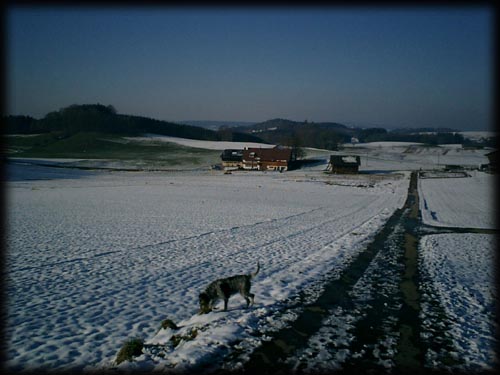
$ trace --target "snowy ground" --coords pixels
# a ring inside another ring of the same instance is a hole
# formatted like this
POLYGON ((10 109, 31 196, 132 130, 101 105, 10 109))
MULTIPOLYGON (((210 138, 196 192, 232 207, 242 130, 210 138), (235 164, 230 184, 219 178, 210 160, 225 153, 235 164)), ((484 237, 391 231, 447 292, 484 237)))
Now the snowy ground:
POLYGON ((447 227, 482 228, 489 229, 495 228, 496 207, 493 203, 494 202, 495 176, 490 174, 477 171, 469 172, 471 177, 453 178, 437 178, 419 179, 420 207, 424 223, 436 226, 447 227))
POLYGON ((399 288, 404 267, 399 261, 403 251, 401 244, 398 239, 404 232, 402 225, 398 224, 389 236, 385 245, 374 258, 363 275, 356 283, 349 294, 353 302, 352 306, 336 306, 330 309, 328 316, 323 320, 321 329, 308 340, 306 347, 299 352, 294 358, 290 358, 289 362, 294 369, 317 373, 329 372, 342 369, 346 362, 373 356, 373 365, 379 366, 379 370, 389 370, 395 366, 394 357, 397 352, 397 347, 399 335, 398 314, 402 304, 399 288), (375 309, 379 315, 384 316, 378 321, 369 323, 373 325, 378 324, 377 330, 381 331, 379 340, 373 343, 363 342, 354 349, 353 345, 358 341, 356 335, 356 325, 370 313, 370 309, 375 309), (377 299, 381 301, 378 306, 374 306, 369 303, 377 299))
MULTIPOLYGON (((328 163, 330 155, 343 154, 361 155, 360 171, 392 171, 442 168, 446 165, 461 165, 476 167, 489 162, 485 154, 492 151, 488 149, 462 149, 461 145, 446 145, 431 147, 422 144, 409 142, 370 142, 372 143, 343 144, 343 150, 336 152, 306 148, 306 156, 324 158, 323 170, 328 163)), ((196 140, 164 136, 152 134, 147 134, 142 137, 130 137, 126 139, 142 142, 171 142, 185 146, 212 150, 235 149, 242 149, 246 147, 258 147, 267 148, 275 146, 266 144, 243 142, 220 142, 196 140)))
POLYGON ((258 148, 273 148, 275 145, 251 142, 240 142, 220 141, 216 142, 212 141, 197 140, 152 134, 147 134, 142 137, 126 137, 126 139, 131 140, 145 142, 170 142, 182 145, 184 146, 198 148, 214 150, 235 149, 241 149, 253 147, 258 148))
MULTIPOLYGON (((430 343, 450 341, 449 350, 443 351, 429 350, 426 354, 427 367, 448 367, 452 369, 460 368, 465 371, 474 371, 490 369, 495 365, 495 350, 497 346, 494 335, 497 328, 494 323, 498 300, 494 286, 494 276, 496 260, 495 251, 496 242, 494 234, 460 233, 447 233, 421 237, 419 248, 421 255, 420 259, 422 303, 421 316, 424 322, 423 339, 430 343), (440 308, 446 313, 447 319, 444 323, 439 317, 440 308), (449 361, 456 361, 457 365, 452 365, 449 361)), ((497 211, 494 202, 495 176, 480 172, 469 172, 471 177, 453 178, 435 178, 419 179, 420 207, 424 223, 438 227, 446 227, 492 229, 496 228, 495 219, 497 211)))
MULTIPOLYGON (((187 370, 216 362, 231 350, 249 351, 268 338, 265 333, 278 329, 295 318, 287 304, 298 292, 309 291, 312 299, 320 290, 326 272, 337 275, 362 251, 396 208, 403 206, 408 186, 408 174, 372 174, 373 172, 441 168, 446 164, 480 165, 487 162, 486 150, 465 150, 457 148, 433 148, 408 145, 379 144, 368 147, 357 146, 336 153, 361 155, 361 170, 370 174, 333 177, 323 174, 330 152, 316 151, 325 161, 310 168, 281 174, 255 172, 226 175, 213 171, 170 172, 166 173, 85 171, 18 164, 12 165, 6 185, 7 215, 7 365, 9 369, 92 369, 110 366, 124 341, 133 337, 143 337, 147 345, 143 355, 132 363, 123 363, 120 368, 163 369, 174 365, 187 370), (212 279, 255 270, 257 258, 261 261, 262 268, 252 287, 256 300, 254 308, 243 310, 244 300, 239 297, 230 299, 228 312, 219 311, 203 316, 196 315, 198 294, 212 279), (158 330, 165 317, 183 327, 178 331, 158 330), (175 335, 186 338, 173 349, 171 338, 175 335)), ((471 313, 482 321, 476 328, 479 345, 467 340, 467 329, 458 324, 452 336, 459 357, 466 350, 470 366, 488 367, 491 362, 489 335, 491 279, 486 268, 491 259, 491 235, 448 234, 423 238, 421 245, 425 252, 425 268, 436 297, 446 307, 448 315, 468 321, 471 313), (481 275, 466 274, 467 269, 481 269, 481 275), (470 295, 477 299, 472 305, 454 309, 471 301, 470 295), (452 305, 457 292, 460 304, 452 305), (450 267, 459 271, 455 277, 450 267)), ((474 171, 472 178, 426 179, 419 184, 421 211, 427 223, 433 225, 492 228, 494 214, 492 201, 493 177, 474 171)), ((374 276, 383 282, 380 270, 394 263, 389 252, 389 258, 378 258, 360 281, 353 296, 359 305, 360 317, 335 311, 317 336, 311 338, 311 348, 324 349, 323 342, 336 335, 337 352, 327 353, 335 368, 347 358, 345 348, 353 337, 348 328, 363 315, 363 299, 375 291, 364 288, 374 276)), ((389 368, 393 365, 390 354, 395 348, 393 320, 387 316, 387 339, 371 348, 389 368)), ((320 355, 311 359, 310 368, 325 369, 320 355)), ((101 166, 100 162, 87 160, 85 166, 101 166)), ((241 148, 233 144, 204 147, 241 148)), ((427 360, 432 363, 439 354, 430 353, 427 360)), ((427 321, 432 323, 432 314, 426 310, 427 321)), ((388 279, 388 288, 395 288, 388 279)))
MULTIPOLYGON (((359 252, 395 209, 403 204, 408 184, 408 177, 392 176, 371 183, 346 186, 331 184, 308 178, 301 172, 295 182, 292 174, 269 174, 261 173, 224 175, 212 173, 122 173, 97 173, 69 179, 14 181, 7 183, 8 216, 7 293, 8 300, 7 349, 8 368, 16 370, 29 368, 64 369, 80 369, 110 364, 123 342, 130 337, 153 338, 162 320, 169 317, 182 326, 199 325, 199 336, 169 360, 190 365, 185 361, 203 361, 209 340, 218 354, 223 352, 219 344, 245 336, 242 326, 254 329, 263 324, 272 324, 271 315, 280 302, 317 281, 329 269, 340 270, 359 252), (253 287, 256 298, 255 307, 247 311, 242 310, 243 301, 237 297, 230 299, 230 310, 197 317, 197 294, 214 278, 253 271, 259 258, 263 267, 253 287), (216 320, 209 326, 207 320, 216 320)), ((155 364, 152 357, 143 361, 148 366, 164 366, 166 362, 155 364)))
POLYGON ((485 131, 463 131, 465 132, 460 132, 458 133, 465 137, 466 138, 474 140, 479 140, 491 138, 499 135, 498 134, 497 132, 485 131))
MULTIPOLYGON (((372 143, 347 144, 343 145, 344 150, 336 152, 306 148, 306 156, 311 157, 322 157, 326 168, 330 155, 339 154, 361 155, 361 162, 360 171, 391 171, 442 168, 448 164, 476 167, 489 162, 485 154, 492 151, 488 149, 478 150, 462 149, 460 145, 446 145, 431 147, 417 143, 405 142, 370 142, 372 143)), ((128 139, 143 142, 173 142, 184 146, 214 150, 233 149, 242 149, 246 147, 275 147, 272 145, 243 142, 221 142, 205 141, 163 136, 152 134, 148 134, 142 137, 133 137, 128 139)))
POLYGON ((435 331, 440 328, 436 325, 435 313, 431 310, 429 301, 438 298, 448 317, 449 330, 446 335, 452 342, 452 349, 446 353, 429 351, 426 356, 429 367, 433 367, 445 355, 451 355, 453 359, 462 361, 461 370, 474 371, 492 369, 495 364, 495 350, 498 346, 494 336, 496 331, 495 318, 497 298, 494 286, 495 276, 495 236, 484 234, 454 233, 424 236, 420 241, 421 269, 424 281, 420 291, 423 291, 421 316, 425 322, 425 328, 422 334, 423 338, 429 340, 436 340, 435 331))
MULTIPOLYGON (((326 169, 331 155, 357 155, 361 157, 360 171, 368 173, 383 173, 404 170, 427 170, 444 169, 445 165, 460 165, 475 168, 489 162, 485 154, 489 153, 492 149, 463 149, 454 145, 445 145, 438 147, 430 147, 416 143, 400 142, 373 142, 353 145, 349 144, 343 145, 340 151, 334 151, 309 148, 305 148, 306 158, 319 160, 314 167, 308 167, 309 170, 322 171, 326 169)), ((242 149, 246 147, 275 147, 272 145, 243 142, 226 142, 204 141, 147 134, 142 137, 127 137, 124 141, 155 144, 159 142, 174 143, 195 149, 203 149, 213 152, 210 156, 206 155, 202 158, 192 155, 197 161, 183 160, 187 154, 179 155, 175 158, 176 162, 165 163, 160 160, 156 162, 149 161, 133 160, 57 159, 28 159, 33 163, 44 164, 55 164, 61 166, 73 168, 96 168, 138 170, 162 170, 166 171, 179 170, 206 170, 221 162, 217 151, 225 149, 242 149)), ((24 163, 23 158, 10 158, 24 163)))
POLYGON ((361 156, 361 163, 360 170, 365 171, 415 170, 422 169, 442 169, 447 165, 462 165, 476 168, 483 164, 489 163, 485 154, 492 151, 488 149, 465 149, 444 145, 437 147, 431 147, 419 144, 400 142, 374 142, 365 144, 345 145, 345 150, 335 153, 340 154, 352 154, 361 156))

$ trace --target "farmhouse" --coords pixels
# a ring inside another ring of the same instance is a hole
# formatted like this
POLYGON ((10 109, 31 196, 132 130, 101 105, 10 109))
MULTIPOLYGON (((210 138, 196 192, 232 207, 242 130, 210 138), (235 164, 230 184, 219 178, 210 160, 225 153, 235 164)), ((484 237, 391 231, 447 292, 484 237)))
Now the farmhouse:
POLYGON ((347 174, 348 173, 358 173, 359 169, 360 161, 360 157, 352 155, 331 155, 330 160, 328 167, 331 173, 347 174))
POLYGON ((243 162, 243 169, 248 170, 257 170, 264 171, 273 170, 282 172, 288 170, 292 161, 292 149, 279 146, 272 148, 248 148, 243 151, 242 164, 243 162))
POLYGON ((222 164, 224 169, 232 168, 236 168, 239 169, 243 167, 242 159, 243 155, 243 150, 229 149, 227 149, 222 152, 221 156, 222 164))

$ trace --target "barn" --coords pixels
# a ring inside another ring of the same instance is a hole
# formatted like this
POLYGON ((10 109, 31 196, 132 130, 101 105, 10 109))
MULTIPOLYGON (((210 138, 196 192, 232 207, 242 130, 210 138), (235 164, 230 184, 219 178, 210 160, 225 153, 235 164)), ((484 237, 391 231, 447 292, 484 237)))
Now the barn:
POLYGON ((360 156, 350 155, 331 155, 329 164, 328 168, 331 173, 340 174, 358 173, 360 164, 360 156))

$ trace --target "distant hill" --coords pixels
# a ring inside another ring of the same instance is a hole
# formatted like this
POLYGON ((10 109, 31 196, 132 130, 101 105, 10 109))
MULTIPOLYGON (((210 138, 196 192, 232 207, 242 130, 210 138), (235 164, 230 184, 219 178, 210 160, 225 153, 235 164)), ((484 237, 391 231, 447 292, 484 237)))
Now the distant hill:
POLYGON ((312 122, 300 122, 278 118, 248 126, 232 128, 238 132, 256 135, 263 140, 269 143, 279 144, 298 147, 309 147, 336 150, 341 143, 350 142, 352 136, 356 135, 356 130, 339 123, 331 122, 316 123, 312 122))
POLYGON ((401 128, 389 130, 379 127, 371 127, 365 128, 350 126, 334 122, 299 122, 281 118, 277 118, 249 126, 232 128, 235 131, 254 135, 269 143, 286 145, 298 147, 309 147, 336 150, 340 144, 351 142, 353 138, 363 143, 370 142, 392 141, 399 142, 417 142, 431 145, 446 144, 462 144, 466 146, 487 147, 495 147, 497 139, 476 140, 466 139, 454 129, 448 128, 431 128, 427 127, 417 128, 401 128))
POLYGON ((28 134, 55 133, 64 138, 80 132, 98 132, 111 134, 134 135, 149 133, 192 139, 219 141, 238 141, 261 142, 260 138, 247 134, 238 134, 231 130, 216 131, 196 126, 175 123, 137 116, 118 114, 112 105, 106 106, 99 104, 87 104, 83 105, 73 105, 51 112, 41 119, 37 119, 27 116, 8 116, 3 119, 4 126, 2 134, 28 134))
POLYGON ((335 150, 343 143, 349 143, 354 138, 361 142, 396 141, 427 143, 431 145, 446 144, 462 144, 467 146, 496 147, 497 137, 479 140, 466 139, 453 129, 443 128, 432 128, 394 129, 389 131, 383 128, 365 128, 353 127, 334 122, 302 122, 278 118, 255 124, 244 122, 191 121, 191 125, 162 121, 139 116, 118 114, 112 105, 89 104, 85 105, 74 105, 51 112, 41 119, 37 119, 27 116, 8 116, 3 118, 2 134, 36 134, 49 133, 54 139, 64 139, 81 132, 86 133, 90 132, 132 136, 147 133, 152 133, 169 136, 200 140, 268 143, 296 147, 306 147, 335 150), (209 129, 218 125, 218 130, 209 129), (197 123, 204 127, 192 125, 197 123))
POLYGON ((277 118, 258 123, 247 125, 243 127, 237 127, 236 129, 239 131, 245 131, 254 133, 269 130, 275 131, 276 130, 294 130, 299 129, 306 126, 309 127, 321 129, 335 129, 341 133, 347 134, 351 133, 352 128, 346 126, 342 124, 333 122, 322 122, 318 123, 305 121, 306 122, 302 122, 294 121, 286 119, 277 118))
POLYGON ((177 122, 175 123, 184 124, 200 127, 216 131, 222 128, 226 128, 243 127, 250 126, 255 124, 255 122, 235 121, 213 121, 193 120, 184 121, 177 122))
POLYGON ((423 127, 419 128, 396 128, 391 130, 392 133, 410 134, 429 133, 448 133, 459 132, 459 130, 450 128, 438 128, 426 127, 423 127))

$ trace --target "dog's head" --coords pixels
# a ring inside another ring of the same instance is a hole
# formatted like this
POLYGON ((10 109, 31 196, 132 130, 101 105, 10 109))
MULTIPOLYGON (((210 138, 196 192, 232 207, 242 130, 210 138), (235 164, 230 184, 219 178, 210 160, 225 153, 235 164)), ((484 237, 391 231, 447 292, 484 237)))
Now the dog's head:
POLYGON ((210 307, 210 298, 207 293, 203 292, 199 294, 199 300, 200 310, 199 314, 204 314, 208 313, 213 310, 210 307))

